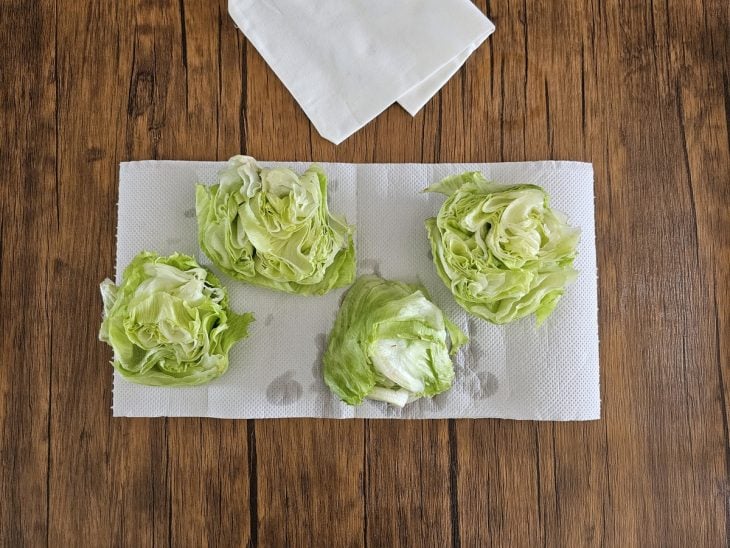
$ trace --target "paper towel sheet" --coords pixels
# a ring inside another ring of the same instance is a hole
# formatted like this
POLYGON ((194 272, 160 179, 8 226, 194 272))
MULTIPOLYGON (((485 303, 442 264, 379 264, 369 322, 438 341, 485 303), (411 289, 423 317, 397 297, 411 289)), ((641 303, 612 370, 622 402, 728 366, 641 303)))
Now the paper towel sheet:
MULTIPOLYGON (((334 398, 322 380, 321 358, 344 288, 322 297, 298 297, 247 285, 218 273, 228 289, 233 310, 254 313, 256 318, 248 338, 232 347, 229 372, 205 386, 180 388, 148 387, 131 383, 114 373, 113 415, 118 416, 190 416, 235 418, 320 417, 345 418, 434 418, 489 417, 541 420, 587 420, 600 418, 599 365, 597 317, 597 281, 594 224, 593 173, 591 164, 568 162, 532 162, 487 164, 320 164, 328 174, 331 209, 356 226, 358 274, 377 272, 385 278, 424 283, 436 304, 470 336, 470 343, 455 356, 456 379, 452 389, 435 397, 418 400, 401 410, 381 402, 367 401, 359 407, 350 407, 334 398), (576 282, 569 286, 553 314, 537 329, 533 316, 502 327, 469 316, 458 306, 435 272, 423 220, 436 214, 445 197, 420 191, 445 176, 469 170, 480 170, 488 179, 508 183, 534 183, 543 186, 551 196, 551 205, 569 215, 570 222, 583 230, 575 266, 580 272, 576 282)), ((167 254, 177 251, 196 256, 202 264, 211 265, 198 248, 194 202, 195 182, 213 183, 223 162, 142 161, 121 164, 119 189, 117 283, 125 266, 141 249, 167 254)), ((300 163, 259 162, 265 166, 285 165, 301 172, 310 164, 300 163)))

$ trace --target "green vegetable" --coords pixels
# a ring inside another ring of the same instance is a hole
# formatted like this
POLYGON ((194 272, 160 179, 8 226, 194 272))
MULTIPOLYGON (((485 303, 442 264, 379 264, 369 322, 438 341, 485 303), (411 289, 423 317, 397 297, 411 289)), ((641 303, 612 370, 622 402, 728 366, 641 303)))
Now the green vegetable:
POLYGON ((227 167, 219 173, 218 184, 208 187, 199 183, 196 189, 196 207, 200 246, 207 256, 224 272, 238 280, 291 293, 306 295, 321 295, 335 288, 349 285, 355 277, 355 255, 352 230, 345 220, 330 214, 328 209, 326 176, 319 167, 313 166, 300 176, 287 168, 261 169, 252 157, 236 156, 229 160, 227 167))
POLYGON ((376 276, 364 276, 359 278, 346 294, 333 327, 323 359, 325 382, 338 397, 350 405, 358 405, 366 398, 383 401, 402 407, 407 403, 423 396, 433 396, 450 388, 455 377, 451 357, 468 338, 428 299, 424 289, 396 281, 388 281, 376 276))
POLYGON ((161 386, 189 386, 205 383, 223 374, 228 369, 228 353, 233 344, 247 336, 247 325, 254 320, 251 314, 237 315, 229 309, 226 291, 214 275, 198 265, 192 257, 176 253, 168 257, 161 257, 155 253, 143 252, 136 256, 124 271, 122 283, 118 286, 108 279, 101 283, 104 312, 99 338, 114 349, 113 367, 126 379, 141 384, 161 386))
POLYGON ((425 190, 448 195, 436 218, 427 219, 426 225, 438 274, 453 294, 457 302, 470 313, 496 324, 504 324, 534 313, 539 326, 554 309, 567 284, 575 279, 577 271, 572 267, 581 231, 568 225, 566 216, 549 208, 548 196, 540 186, 532 185, 503 186, 487 181, 479 172, 469 172, 449 177, 425 190))

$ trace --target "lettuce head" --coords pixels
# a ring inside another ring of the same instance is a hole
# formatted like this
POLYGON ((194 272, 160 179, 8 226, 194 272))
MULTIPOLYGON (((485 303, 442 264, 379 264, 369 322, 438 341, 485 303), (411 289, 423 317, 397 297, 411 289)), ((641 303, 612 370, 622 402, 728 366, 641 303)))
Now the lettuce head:
POLYGON ((447 198, 436 217, 425 221, 438 275, 452 292, 458 304, 471 314, 496 324, 504 324, 535 313, 538 325, 548 317, 563 294, 566 285, 575 279, 577 272, 573 267, 580 230, 569 225, 565 215, 550 208, 548 195, 540 186, 526 184, 506 186, 487 181, 479 172, 468 172, 463 174, 449 177, 425 190, 445 194, 447 198))
POLYGON ((351 284, 355 274, 355 255, 352 229, 344 219, 329 213, 327 201, 327 179, 320 167, 312 166, 301 175, 287 168, 260 168, 252 157, 236 156, 229 160, 227 167, 219 173, 218 183, 210 187, 200 184, 196 187, 196 209, 200 247, 216 266, 235 279, 285 292, 306 295, 321 295, 333 289, 351 284))
POLYGON ((429 299, 423 288, 370 275, 360 277, 346 294, 331 332, 323 359, 325 382, 340 399, 351 405, 361 404, 365 398, 384 401, 400 407, 423 396, 433 396, 450 388, 454 378, 454 370, 450 354, 454 354, 468 339, 429 299))
POLYGON ((114 355, 112 365, 126 379, 141 384, 161 386, 189 386, 203 384, 223 374, 228 368, 228 353, 233 344, 247 336, 247 327, 254 317, 250 314, 239 315, 230 310, 226 292, 214 275, 202 267, 191 257, 177 253, 165 258, 147 251, 136 256, 124 271, 122 282, 118 286, 108 279, 101 284, 104 312, 99 338, 113 347, 114 355))

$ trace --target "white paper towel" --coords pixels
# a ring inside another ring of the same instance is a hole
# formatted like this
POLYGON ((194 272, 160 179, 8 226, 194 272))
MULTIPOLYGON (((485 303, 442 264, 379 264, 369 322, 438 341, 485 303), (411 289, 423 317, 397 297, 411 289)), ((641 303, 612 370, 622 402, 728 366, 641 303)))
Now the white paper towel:
MULTIPOLYGON (((249 337, 232 348, 229 372, 206 386, 186 388, 149 387, 132 384, 115 373, 113 407, 114 416, 197 416, 231 418, 305 417, 364 418, 425 418, 492 417, 541 420, 586 420, 600 418, 596 264, 594 228, 593 173, 591 164, 568 162, 535 162, 487 164, 320 164, 328 175, 332 212, 345 215, 355 227, 359 274, 376 271, 386 278, 423 282, 435 302, 470 336, 470 343, 456 355, 456 379, 452 389, 431 399, 423 398, 401 410, 370 400, 355 409, 338 401, 323 383, 320 359, 344 289, 319 297, 299 297, 250 286, 221 275, 236 312, 252 311, 256 318, 249 337), (501 327, 468 316, 456 303, 435 272, 423 220, 436 214, 444 198, 420 190, 448 175, 478 169, 489 179, 506 183, 534 183, 543 186, 551 196, 551 205, 569 215, 570 222, 583 230, 575 266, 581 272, 542 327, 536 328, 532 317, 501 327)), ((213 183, 224 162, 144 161, 121 164, 119 190, 117 276, 141 249, 167 254, 177 251, 197 256, 201 263, 211 266, 198 248, 194 202, 195 182, 213 183)), ((286 165, 301 172, 310 164, 261 162, 263 166, 286 165)))
POLYGON ((312 2, 297 0, 229 0, 229 12, 234 21, 288 89, 323 137, 338 144, 397 101, 414 116, 461 66, 472 52, 493 32, 495 27, 470 0, 319 0, 312 2))

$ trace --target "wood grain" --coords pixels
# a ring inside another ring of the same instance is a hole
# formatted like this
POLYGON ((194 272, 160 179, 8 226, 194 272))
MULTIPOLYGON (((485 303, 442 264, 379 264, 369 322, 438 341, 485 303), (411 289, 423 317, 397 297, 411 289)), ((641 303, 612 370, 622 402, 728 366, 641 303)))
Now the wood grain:
POLYGON ((564 546, 724 546, 730 541, 730 282, 730 5, 720 0, 585 2, 566 0, 476 1, 498 30, 415 118, 394 106, 338 147, 320 138, 289 93, 227 16, 225 0, 36 1, 4 0, 0 12, 0 308, 0 545, 189 546, 537 545, 564 546), (516 161, 553 158, 594 162, 603 420, 586 423, 542 423, 489 420, 413 421, 220 421, 205 419, 111 419, 110 350, 96 339, 101 308, 97 282, 113 274, 118 162, 136 159, 223 159, 240 152, 271 160, 374 162, 516 161))
POLYGON ((6 37, 11 27, 16 38, 0 48, 0 181, 0 305, 4 311, 0 324, 0 542, 9 545, 24 539, 33 544, 46 543, 48 531, 50 424, 49 408, 52 395, 49 364, 56 349, 52 335, 52 281, 55 262, 52 240, 38 235, 41 226, 44 232, 58 224, 56 172, 56 97, 53 85, 55 65, 54 44, 41 36, 53 36, 55 25, 53 15, 35 5, 27 9, 19 3, 0 5, 0 29, 6 37))

